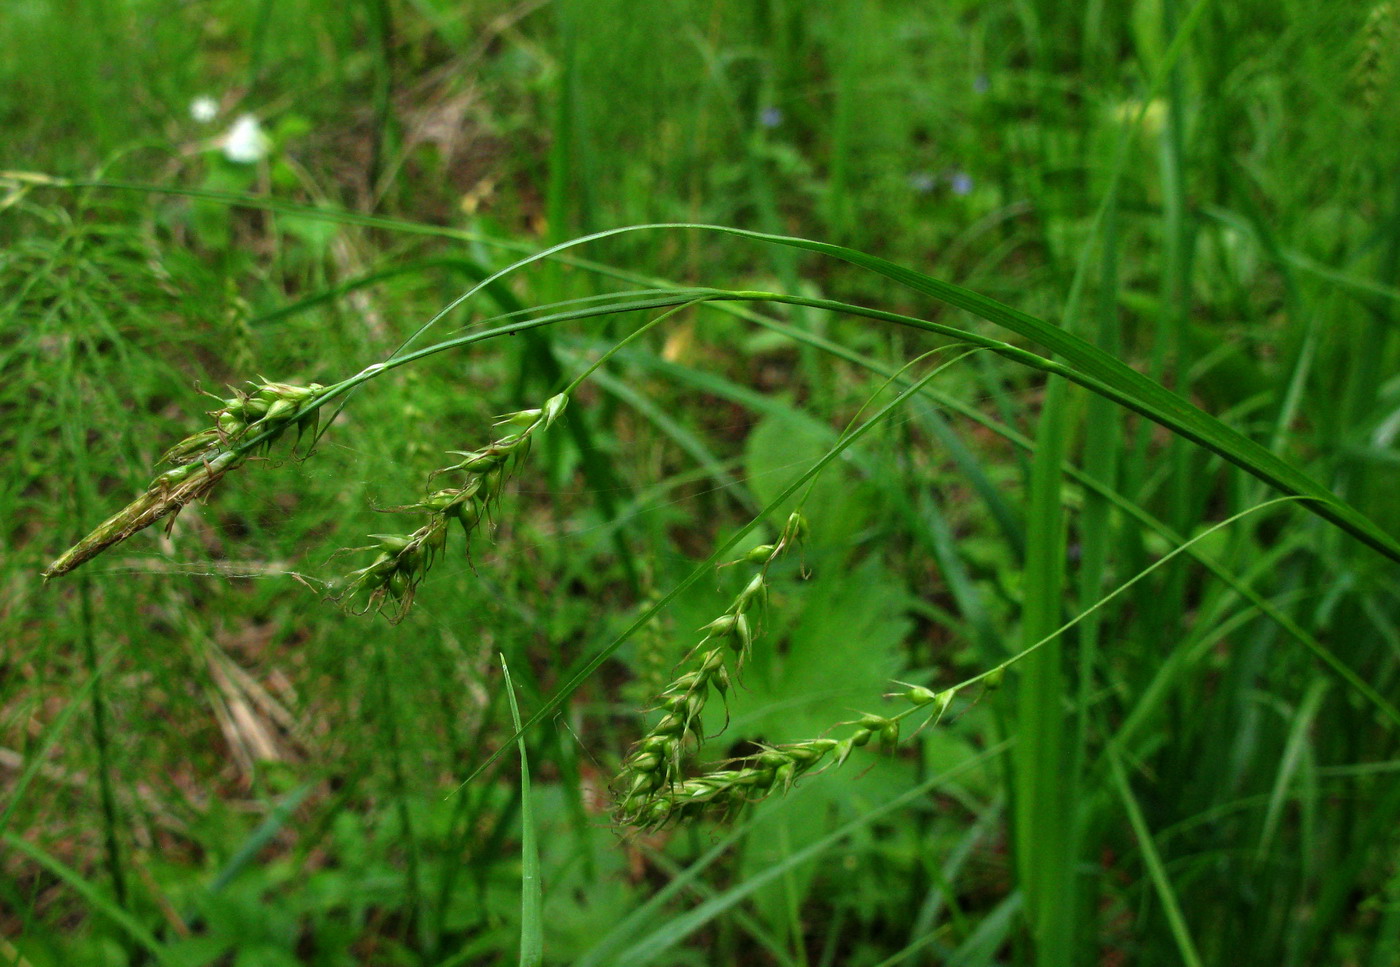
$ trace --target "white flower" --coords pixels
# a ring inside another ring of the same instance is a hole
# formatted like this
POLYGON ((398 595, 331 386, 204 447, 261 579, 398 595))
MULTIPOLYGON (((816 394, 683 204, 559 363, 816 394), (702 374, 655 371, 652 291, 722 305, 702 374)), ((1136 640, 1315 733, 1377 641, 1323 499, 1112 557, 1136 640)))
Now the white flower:
POLYGON ((189 111, 193 120, 199 123, 209 123, 217 117, 219 110, 218 102, 213 97, 202 95, 194 99, 190 104, 189 111))
POLYGON ((254 163, 266 157, 271 147, 271 141, 254 115, 246 114, 237 119, 220 141, 220 145, 226 158, 235 163, 254 163))

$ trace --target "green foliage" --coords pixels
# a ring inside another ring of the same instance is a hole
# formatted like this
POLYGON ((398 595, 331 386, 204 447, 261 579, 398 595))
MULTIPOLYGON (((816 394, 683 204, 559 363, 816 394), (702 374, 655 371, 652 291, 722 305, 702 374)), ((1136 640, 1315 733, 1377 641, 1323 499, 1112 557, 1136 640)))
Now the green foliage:
POLYGON ((71 4, 12 0, 0 22, 0 666, 0 964, 505 965, 542 948, 544 964, 1393 964, 1400 955, 1396 782, 1400 622, 1395 571, 1400 271, 1393 4, 922 2, 472 4, 441 0, 71 4), (728 810, 638 833, 618 827, 616 774, 662 713, 639 714, 720 640, 728 682, 686 726, 671 790, 749 784, 728 810), (469 556, 455 540, 409 562, 396 532, 441 524, 488 468, 465 466, 490 443, 513 470, 487 479, 469 556), (331 599, 365 534, 377 535, 386 598, 415 605, 401 624, 345 614, 331 599), (155 503, 104 532, 102 552, 44 585, 40 569, 133 497, 155 503), (540 407, 565 389, 573 401, 529 453, 492 420, 540 407), (654 221, 731 226, 615 232, 510 270, 515 261, 595 229, 654 221), (175 440, 174 472, 220 485, 151 493, 151 468, 175 440), (906 364, 951 342, 980 347, 927 379, 906 364), (811 535, 772 557, 799 503, 811 535), (501 656, 527 720, 513 728, 501 656), (174 529, 121 533, 153 510, 174 529), (383 513, 408 504, 420 518, 401 528, 383 513), (240 123, 256 158, 231 150, 240 123))

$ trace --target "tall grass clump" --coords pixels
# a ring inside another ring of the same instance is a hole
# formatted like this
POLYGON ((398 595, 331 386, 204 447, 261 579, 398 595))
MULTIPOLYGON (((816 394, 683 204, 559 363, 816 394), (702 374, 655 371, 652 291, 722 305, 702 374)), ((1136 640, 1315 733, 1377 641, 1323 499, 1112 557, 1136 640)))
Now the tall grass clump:
MULTIPOLYGON (((829 300, 803 300, 778 293, 683 289, 603 301, 559 312, 547 307, 522 319, 398 355, 331 386, 263 384, 252 394, 239 394, 214 411, 215 425, 180 441, 161 458, 177 468, 158 477, 142 495, 47 567, 45 577, 64 575, 198 497, 208 495, 223 474, 291 426, 316 425, 315 411, 391 370, 426 357, 529 328, 551 325, 564 319, 598 317, 645 306, 686 308, 709 302, 799 302, 947 335, 1080 385, 1209 447, 1262 481, 1293 492, 1287 497, 1398 561, 1395 542, 1356 511, 1291 466, 1079 339, 992 301, 862 253, 822 243, 722 229, 726 232, 832 254, 892 279, 956 301, 1022 333, 1040 337, 1080 367, 1060 363, 973 332, 829 300)), ((808 531, 804 517, 794 511, 772 544, 759 545, 741 558, 759 566, 726 611, 703 626, 704 638, 681 663, 685 670, 661 693, 661 718, 622 761, 614 820, 624 825, 655 829, 709 815, 732 816, 740 807, 789 788, 826 759, 839 766, 858 748, 876 739, 880 748, 896 749, 904 716, 931 705, 930 721, 943 717, 956 693, 913 686, 901 694, 912 706, 896 717, 869 713, 837 726, 857 726, 846 739, 818 738, 762 745, 757 753, 693 773, 690 758, 707 739, 701 723, 710 691, 726 700, 752 651, 760 612, 767 597, 767 570, 808 531)), ((463 486, 434 490, 420 502, 400 509, 427 513, 427 523, 410 535, 377 535, 374 560, 342 582, 341 600, 364 600, 363 611, 394 601, 394 620, 402 620, 436 555, 444 549, 448 521, 459 519, 468 538, 498 498, 506 476, 528 449, 533 433, 552 424, 584 378, 649 329, 675 314, 670 309, 615 345, 577 379, 541 407, 514 412, 496 421, 509 432, 479 450, 454 452, 461 460, 430 475, 463 474, 463 486)), ((643 623, 703 573, 704 564, 568 678, 518 734, 565 701, 643 623)), ((1398 722, 1396 711, 1343 664, 1337 665, 1346 685, 1398 722)), ((861 434, 855 434, 828 451, 777 499, 782 499, 813 478, 861 434)), ((864 432, 926 386, 928 377, 911 384, 860 431, 864 432)), ((1071 625, 1032 641, 1013 661, 1039 655, 1071 625)), ((1193 540, 1160 560, 1111 595, 1110 599, 1188 548, 1193 540)), ((534 256, 489 278, 457 301, 464 301, 495 278, 542 257, 534 256)), ((999 677, 1011 661, 1003 661, 968 683, 999 677)), ((494 754, 474 769, 467 783, 495 760, 494 754)), ((1062 454, 1042 441, 1037 453, 1062 454)))
POLYGON ((1397 457, 1400 195, 1394 186, 1396 4, 996 3, 590 3, 160 4, 136 0, 76 18, 57 5, 19 2, 1 18, 0 282, 0 910, 0 964, 961 964, 1393 964, 1400 956, 1397 874, 1400 515, 1389 487, 1397 457))

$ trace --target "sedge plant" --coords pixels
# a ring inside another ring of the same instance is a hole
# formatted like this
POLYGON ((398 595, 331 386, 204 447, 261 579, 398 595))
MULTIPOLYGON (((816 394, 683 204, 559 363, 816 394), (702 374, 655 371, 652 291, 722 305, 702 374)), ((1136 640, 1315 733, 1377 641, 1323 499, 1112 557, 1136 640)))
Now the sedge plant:
MULTIPOLYGON (((605 300, 548 307, 421 348, 403 351, 338 383, 299 385, 263 382, 226 400, 212 413, 214 425, 184 438, 163 459, 172 465, 133 501, 47 567, 45 577, 59 578, 195 500, 209 497, 225 474, 238 469, 291 430, 319 432, 329 425, 317 412, 392 370, 426 357, 525 330, 639 310, 666 311, 616 344, 583 374, 537 407, 508 413, 497 422, 503 433, 453 454, 456 459, 429 475, 426 493, 398 510, 420 515, 421 526, 404 534, 375 535, 369 562, 349 575, 337 588, 340 601, 354 610, 385 610, 392 621, 404 618, 421 582, 445 547, 450 521, 458 520, 468 540, 492 515, 505 482, 538 436, 561 418, 579 384, 623 347, 680 310, 708 303, 773 303, 824 309, 946 337, 1069 381, 1164 425, 1286 492, 1282 500, 1295 501, 1386 555, 1400 560, 1394 538, 1297 470, 1187 402, 1068 333, 985 298, 857 252, 810 241, 735 233, 831 254, 959 305, 1039 340, 1057 359, 969 330, 849 303, 766 291, 707 289, 640 290, 605 300)), ((702 741, 698 718, 713 693, 725 698, 750 652, 767 587, 767 568, 797 544, 808 526, 801 514, 788 518, 777 538, 744 561, 758 570, 729 608, 704 629, 704 637, 659 699, 660 720, 622 761, 614 818, 621 824, 650 830, 709 816, 728 816, 826 766, 841 766, 861 747, 895 748, 908 717, 922 713, 931 724, 949 713, 959 692, 974 685, 994 689, 1009 666, 1036 652, 1069 624, 974 678, 942 690, 907 683, 891 695, 907 707, 893 714, 864 713, 832 727, 849 730, 841 739, 824 735, 765 746, 755 755, 698 768, 693 757, 702 741)), ((550 699, 516 729, 515 739, 555 710, 637 630, 732 549, 762 515, 723 545, 681 585, 643 610, 623 634, 576 666, 550 699)), ((895 401, 846 436, 784 498, 817 473, 867 430, 926 389, 927 378, 910 382, 895 401)), ((1354 679, 1348 683, 1380 708, 1379 696, 1354 679)), ((1201 534, 1152 566, 1161 566, 1197 543, 1201 534)), ((479 763, 474 776, 494 760, 494 755, 479 763)))

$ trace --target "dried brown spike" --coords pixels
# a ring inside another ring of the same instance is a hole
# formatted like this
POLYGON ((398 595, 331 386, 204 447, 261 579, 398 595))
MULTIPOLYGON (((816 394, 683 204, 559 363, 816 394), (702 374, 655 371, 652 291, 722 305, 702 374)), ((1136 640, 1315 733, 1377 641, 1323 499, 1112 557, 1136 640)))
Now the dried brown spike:
POLYGON ((227 471, 235 466, 234 453, 224 453, 207 462, 186 465, 156 478, 146 492, 100 524, 84 538, 53 561, 41 574, 45 580, 69 573, 99 554, 163 518, 176 514, 188 504, 207 495, 227 471))

